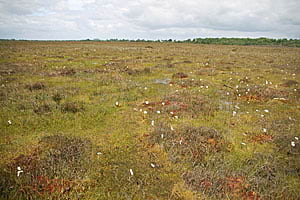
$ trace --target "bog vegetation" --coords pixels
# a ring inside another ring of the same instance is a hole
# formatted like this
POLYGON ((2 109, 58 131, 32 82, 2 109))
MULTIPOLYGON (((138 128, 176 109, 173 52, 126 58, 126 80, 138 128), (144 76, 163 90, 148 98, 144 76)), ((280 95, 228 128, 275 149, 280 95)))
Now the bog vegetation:
POLYGON ((239 199, 250 200, 281 199, 300 200, 300 86, 300 49, 287 47, 245 46, 236 46, 228 44, 269 44, 297 46, 298 40, 194 39, 185 43, 131 42, 120 42, 80 41, 58 42, 0 41, 0 142, 0 199, 163 199, 239 199), (207 44, 227 44, 229 45, 205 45, 207 44))

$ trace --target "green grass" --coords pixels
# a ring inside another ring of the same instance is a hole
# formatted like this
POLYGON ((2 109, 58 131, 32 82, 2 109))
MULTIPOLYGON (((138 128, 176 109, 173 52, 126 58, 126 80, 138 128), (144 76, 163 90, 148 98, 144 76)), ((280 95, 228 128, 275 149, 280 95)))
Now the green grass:
POLYGON ((46 42, 0 41, 0 142, 1 164, 0 199, 7 199, 271 199, 300 199, 300 164, 299 122, 300 118, 300 73, 300 50, 296 48, 272 47, 201 45, 168 43, 76 42, 46 42), (176 77, 176 73, 184 73, 185 78, 176 77))

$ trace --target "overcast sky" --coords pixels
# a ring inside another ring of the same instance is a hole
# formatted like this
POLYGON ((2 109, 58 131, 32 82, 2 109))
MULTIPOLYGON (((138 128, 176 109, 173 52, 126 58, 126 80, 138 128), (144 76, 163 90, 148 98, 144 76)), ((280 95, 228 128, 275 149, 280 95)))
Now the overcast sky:
POLYGON ((85 39, 89 38, 108 39, 115 38, 124 39, 184 39, 202 37, 260 37, 283 38, 300 38, 300 0, 0 0, 0 38, 33 39, 85 39))

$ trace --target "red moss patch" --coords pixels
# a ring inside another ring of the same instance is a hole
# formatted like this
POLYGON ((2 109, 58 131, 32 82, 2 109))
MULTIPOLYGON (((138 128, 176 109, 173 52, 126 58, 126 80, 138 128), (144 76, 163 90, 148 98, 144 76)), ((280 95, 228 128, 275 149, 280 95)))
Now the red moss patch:
POLYGON ((264 143, 269 142, 273 140, 273 136, 265 134, 258 134, 260 135, 252 136, 252 139, 251 137, 250 142, 259 143, 264 143))

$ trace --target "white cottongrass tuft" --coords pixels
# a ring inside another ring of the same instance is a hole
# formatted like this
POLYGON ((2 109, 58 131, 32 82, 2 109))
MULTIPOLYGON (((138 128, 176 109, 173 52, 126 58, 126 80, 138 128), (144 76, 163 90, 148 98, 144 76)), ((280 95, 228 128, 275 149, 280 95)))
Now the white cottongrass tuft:
POLYGON ((173 132, 174 130, 173 126, 172 125, 170 128, 173 132))
POLYGON ((129 170, 132 177, 134 174, 132 169, 129 170))
POLYGON ((265 134, 267 131, 267 130, 268 129, 264 128, 262 129, 265 134))
POLYGON ((17 176, 19 177, 21 173, 25 172, 20 168, 22 167, 18 166, 17 169, 17 176))
POLYGON ((12 124, 11 120, 9 120, 7 121, 10 126, 12 124))
POLYGON ((291 144, 292 147, 295 147, 296 145, 294 141, 292 141, 291 144))
POLYGON ((236 111, 232 111, 234 112, 232 113, 233 117, 236 116, 237 112, 236 111))
POLYGON ((239 109, 241 108, 237 105, 233 106, 237 109, 239 109))

